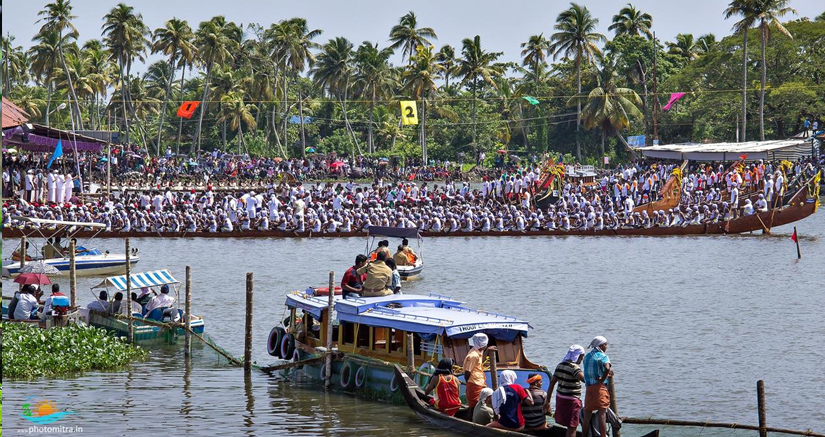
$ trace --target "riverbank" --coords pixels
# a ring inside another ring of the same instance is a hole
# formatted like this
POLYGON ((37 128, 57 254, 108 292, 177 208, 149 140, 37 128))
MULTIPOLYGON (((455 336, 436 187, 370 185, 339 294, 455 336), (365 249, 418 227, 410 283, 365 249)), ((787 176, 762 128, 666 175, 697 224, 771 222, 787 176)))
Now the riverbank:
POLYGON ((147 355, 146 351, 138 346, 130 345, 123 340, 108 334, 103 329, 73 325, 63 328, 41 329, 36 326, 20 323, 2 323, 3 344, 2 349, 2 378, 19 379, 54 376, 68 376, 82 371, 117 369, 135 360, 144 359, 147 355))

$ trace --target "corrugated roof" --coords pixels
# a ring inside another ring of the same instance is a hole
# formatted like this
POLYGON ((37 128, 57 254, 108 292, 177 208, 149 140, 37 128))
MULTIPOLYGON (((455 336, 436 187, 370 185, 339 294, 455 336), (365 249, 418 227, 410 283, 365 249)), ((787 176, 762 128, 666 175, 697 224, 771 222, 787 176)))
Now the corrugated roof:
POLYGON ((2 99, 2 129, 18 126, 29 122, 29 115, 19 107, 4 97, 2 99))

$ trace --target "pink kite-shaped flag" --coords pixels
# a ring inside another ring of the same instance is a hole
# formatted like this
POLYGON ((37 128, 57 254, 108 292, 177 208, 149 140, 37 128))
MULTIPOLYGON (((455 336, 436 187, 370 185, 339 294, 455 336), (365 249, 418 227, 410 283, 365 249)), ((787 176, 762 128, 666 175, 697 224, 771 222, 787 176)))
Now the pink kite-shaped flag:
POLYGON ((665 105, 662 109, 665 111, 669 110, 675 102, 685 95, 687 93, 681 92, 677 92, 679 93, 672 93, 669 101, 667 105, 665 105))

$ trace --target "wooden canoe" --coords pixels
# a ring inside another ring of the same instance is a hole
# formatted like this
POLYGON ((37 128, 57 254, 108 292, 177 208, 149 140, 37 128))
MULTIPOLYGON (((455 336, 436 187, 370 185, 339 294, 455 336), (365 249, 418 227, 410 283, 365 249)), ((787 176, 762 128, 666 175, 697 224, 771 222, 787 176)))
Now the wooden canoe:
MULTIPOLYGON (((525 230, 491 231, 421 232, 422 237, 454 237, 531 236, 664 236, 736 234, 764 230, 798 221, 815 213, 819 204, 818 198, 808 195, 810 184, 805 184, 790 199, 784 207, 723 222, 671 227, 632 228, 572 230, 525 230)), ((275 230, 253 230, 221 233, 195 232, 106 232, 78 231, 73 235, 79 238, 90 238, 95 235, 99 238, 183 238, 187 237, 206 238, 331 238, 367 237, 367 231, 327 233, 299 232, 275 230)), ((28 236, 37 236, 37 232, 33 229, 24 230, 6 227, 2 231, 2 238, 19 238, 24 232, 28 236)), ((62 236, 60 232, 49 236, 62 236)))
MULTIPOLYGON (((520 437, 531 436, 554 437, 565 437, 566 429, 554 424, 545 430, 520 432, 491 428, 460 418, 446 415, 431 406, 424 400, 424 396, 418 385, 403 371, 399 365, 394 365, 394 369, 397 380, 403 381, 399 386, 399 390, 408 406, 418 416, 435 426, 456 432, 477 437, 520 437)), ((655 430, 641 437, 658 437, 659 431, 655 430)), ((468 409, 459 412, 456 416, 467 415, 472 415, 472 411, 468 409)), ((577 430, 577 437, 581 437, 581 432, 577 430)))

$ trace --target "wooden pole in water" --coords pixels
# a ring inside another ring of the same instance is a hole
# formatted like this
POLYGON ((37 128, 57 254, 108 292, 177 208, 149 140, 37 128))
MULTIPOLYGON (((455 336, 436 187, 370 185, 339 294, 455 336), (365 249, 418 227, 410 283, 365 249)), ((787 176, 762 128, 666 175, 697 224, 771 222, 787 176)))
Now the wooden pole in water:
POLYGON ((326 349, 328 354, 326 358, 324 375, 325 381, 325 387, 329 388, 331 384, 331 376, 332 372, 331 365, 332 357, 331 353, 333 328, 332 324, 333 322, 334 296, 334 271, 329 271, 328 305, 326 325, 327 329, 326 336, 326 349))
POLYGON ((69 245, 70 255, 70 279, 70 307, 76 307, 77 292, 76 287, 77 283, 76 276, 76 244, 73 240, 69 245))
POLYGON ((763 380, 758 380, 757 383, 758 405, 758 411, 759 431, 760 437, 767 437, 768 435, 766 419, 765 393, 764 382, 763 380))
POLYGON ((134 327, 132 319, 131 310, 131 261, 130 263, 131 255, 130 240, 127 236, 125 240, 125 249, 126 271, 125 279, 126 285, 126 291, 128 311, 127 320, 128 334, 127 338, 129 343, 134 343, 134 327))
MULTIPOLYGON (((616 395, 615 391, 614 378, 610 377, 609 379, 608 388, 610 396, 610 407, 613 412, 618 416, 618 411, 616 395)), ((613 437, 621 437, 621 433, 620 429, 613 428, 613 437)))
POLYGON ((407 333, 407 359, 408 371, 411 372, 415 371, 414 354, 414 338, 413 333, 407 333))
POLYGON ((185 276, 185 311, 184 315, 185 319, 185 348, 184 346, 185 357, 189 357, 191 354, 191 286, 191 267, 186 265, 185 276))
POLYGON ((496 354, 496 347, 489 347, 488 351, 490 358, 490 372, 492 387, 493 390, 496 390, 498 387, 497 361, 496 354))
MULTIPOLYGON (((22 270, 25 265, 25 260, 27 253, 27 249, 26 247, 27 243, 27 239, 24 234, 21 238, 21 245, 19 249, 20 259, 20 271, 18 274, 22 273, 22 270)), ((22 284, 19 284, 18 291, 22 290, 22 284)))
POLYGON ((799 237, 798 235, 796 226, 794 226, 794 240, 796 244, 797 253, 798 255, 798 259, 801 259, 801 254, 799 242, 799 237))
POLYGON ((246 312, 245 335, 244 362, 244 371, 247 372, 251 371, 252 351, 252 327, 253 305, 253 273, 249 271, 246 275, 246 312))

